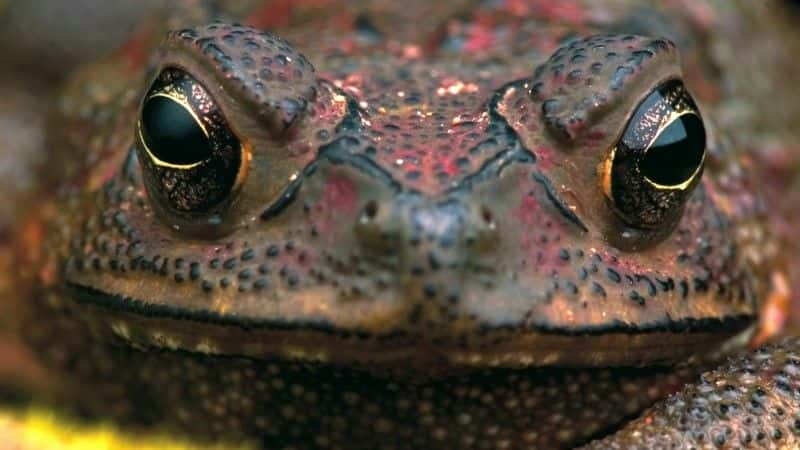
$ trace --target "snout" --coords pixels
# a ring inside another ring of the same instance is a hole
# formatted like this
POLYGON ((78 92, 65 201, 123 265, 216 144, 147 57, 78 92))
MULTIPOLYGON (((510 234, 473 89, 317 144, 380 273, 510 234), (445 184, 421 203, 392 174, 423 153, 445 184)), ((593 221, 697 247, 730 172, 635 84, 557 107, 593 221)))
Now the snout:
POLYGON ((457 197, 435 200, 412 194, 398 196, 390 203, 382 204, 368 202, 357 217, 354 232, 363 257, 378 264, 390 264, 397 268, 397 281, 404 286, 407 295, 412 298, 454 297, 459 295, 464 274, 495 248, 499 237, 498 227, 492 210, 486 205, 473 205, 457 197))

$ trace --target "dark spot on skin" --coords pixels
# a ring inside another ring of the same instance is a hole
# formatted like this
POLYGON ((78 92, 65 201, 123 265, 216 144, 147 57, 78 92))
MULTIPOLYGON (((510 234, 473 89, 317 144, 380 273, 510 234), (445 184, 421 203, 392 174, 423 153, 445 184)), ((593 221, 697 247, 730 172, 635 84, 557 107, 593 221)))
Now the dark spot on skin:
POLYGON ((667 292, 673 289, 674 289, 675 284, 673 279, 671 278, 665 280, 657 277, 656 280, 658 284, 662 291, 667 292))
POLYGON ((564 281, 563 283, 563 287, 565 291, 569 294, 574 296, 578 294, 579 292, 577 285, 570 281, 564 281))
POLYGON ((597 295, 603 298, 607 297, 606 296, 606 292, 604 288, 598 283, 593 281, 592 286, 592 292, 597 295))
POLYGON ((681 280, 679 284, 681 297, 684 299, 686 299, 688 295, 689 291, 689 286, 687 281, 685 280, 681 280))
POLYGON ((199 263, 197 262, 193 262, 191 263, 190 264, 190 268, 189 275, 191 280, 196 280, 200 278, 202 274, 202 271, 199 263))
POLYGON ((423 286, 423 291, 424 295, 428 298, 433 298, 437 295, 437 290, 435 286, 430 284, 427 284, 423 286))
POLYGON ((619 273, 615 270, 611 268, 607 268, 607 269, 606 273, 609 280, 615 283, 620 283, 621 281, 621 277, 619 273))
POLYGON ((428 255, 428 260, 431 270, 435 271, 440 269, 441 267, 441 263, 440 263, 438 258, 434 252, 430 252, 428 255))
POLYGON ((638 291, 634 290, 633 290, 629 293, 629 298, 641 306, 645 306, 645 299, 638 291))

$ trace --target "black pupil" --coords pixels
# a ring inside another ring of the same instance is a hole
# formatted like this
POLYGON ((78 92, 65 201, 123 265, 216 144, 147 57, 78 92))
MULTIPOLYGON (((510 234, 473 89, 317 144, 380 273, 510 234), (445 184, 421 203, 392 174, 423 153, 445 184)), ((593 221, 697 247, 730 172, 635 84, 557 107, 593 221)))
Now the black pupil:
POLYGON ((142 131, 145 142, 151 153, 160 160, 167 163, 177 165, 188 165, 203 161, 209 158, 212 154, 210 143, 200 126, 190 112, 175 100, 162 96, 154 96, 147 100, 142 111, 142 131))
POLYGON ((666 127, 649 148, 640 164, 640 169, 645 176, 654 183, 666 186, 672 186, 679 185, 689 180, 702 162, 705 149, 705 132, 702 121, 698 115, 691 113, 681 115, 666 127))

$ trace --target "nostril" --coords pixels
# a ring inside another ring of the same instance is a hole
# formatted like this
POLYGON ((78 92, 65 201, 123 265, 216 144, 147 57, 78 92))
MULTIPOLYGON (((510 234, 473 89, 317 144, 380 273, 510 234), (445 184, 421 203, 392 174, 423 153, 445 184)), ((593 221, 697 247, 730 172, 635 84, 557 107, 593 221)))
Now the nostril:
POLYGON ((374 220, 377 216, 379 209, 378 204, 374 200, 370 200, 364 207, 362 211, 361 218, 361 222, 369 222, 374 220))
POLYGON ((481 218, 486 226, 491 229, 495 229, 495 223, 494 216, 492 212, 489 208, 484 205, 481 209, 481 218))
POLYGON ((384 211, 378 201, 371 200, 365 203, 362 208, 355 225, 355 236, 365 249, 374 255, 382 257, 387 256, 391 256, 393 251, 396 250, 398 240, 402 227, 398 222, 390 220, 387 216, 391 211, 391 208, 384 211))

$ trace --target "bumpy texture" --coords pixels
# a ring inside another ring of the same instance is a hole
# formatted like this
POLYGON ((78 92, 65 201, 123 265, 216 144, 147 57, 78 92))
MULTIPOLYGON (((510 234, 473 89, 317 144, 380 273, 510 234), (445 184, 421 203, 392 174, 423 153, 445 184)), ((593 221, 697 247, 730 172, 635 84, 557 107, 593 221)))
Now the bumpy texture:
MULTIPOLYGON (((608 434, 648 406, 680 388, 694 370, 747 341, 770 287, 770 241, 747 165, 709 120, 709 163, 703 178, 667 209, 676 220, 641 229, 623 221, 601 189, 604 164, 637 105, 666 79, 683 80, 694 96, 694 84, 679 71, 675 40, 629 35, 624 21, 597 27, 581 12, 568 20, 539 3, 526 13, 511 9, 508 2, 482 2, 469 23, 452 9, 390 35, 379 29, 384 15, 350 17, 347 6, 320 17, 321 26, 286 27, 292 43, 252 27, 216 23, 170 33, 138 89, 110 97, 79 83, 62 103, 71 114, 62 132, 80 129, 89 135, 65 141, 84 152, 56 204, 42 210, 43 257, 36 267, 33 300, 20 305, 19 332, 59 380, 55 396, 89 416, 113 419, 133 428, 159 427, 203 438, 254 438, 268 448, 517 448, 568 448, 608 434), (243 151, 235 187, 215 211, 197 211, 197 221, 178 216, 159 197, 139 142, 131 134, 141 96, 164 69, 184 71, 209 94, 190 108, 218 107, 243 151), (87 92, 97 96, 94 107, 82 107, 87 92)), ((268 7, 248 19, 273 24, 268 7)))
POLYGON ((317 89, 314 67, 286 41, 271 33, 240 26, 221 23, 217 23, 194 29, 186 29, 171 33, 164 48, 186 46, 190 51, 202 54, 203 59, 212 63, 223 76, 233 81, 242 94, 258 105, 257 110, 275 129, 287 128, 304 113, 309 103, 315 101, 317 89))
MULTIPOLYGON (((166 350, 139 351, 120 344, 112 353, 107 348, 87 346, 88 352, 64 362, 74 377, 92 385, 92 395, 81 399, 84 410, 136 429, 143 426, 175 432, 202 440, 226 439, 234 442, 246 435, 266 449, 410 449, 461 448, 466 449, 569 448, 621 423, 691 378, 691 370, 660 367, 637 369, 499 369, 475 370, 439 376, 434 379, 371 373, 361 369, 320 363, 221 357, 166 350), (92 362, 99 358, 105 363, 99 367, 92 362)), ((55 336, 80 331, 60 321, 55 336)), ((56 358, 65 350, 61 344, 49 347, 47 357, 56 358)), ((42 342, 51 342, 53 336, 41 336, 42 342)))
MULTIPOLYGON (((93 302, 103 304, 104 293, 115 308, 153 308, 153 314, 168 317, 193 316, 214 322, 263 327, 295 327, 317 336, 319 328, 344 336, 357 332, 392 342, 403 352, 404 342, 441 340, 451 346, 496 350, 498 361, 542 357, 531 341, 540 331, 568 336, 586 332, 613 334, 612 342, 633 331, 721 333, 707 345, 745 328, 752 317, 758 292, 764 288, 736 252, 737 242, 728 231, 736 227, 720 209, 713 180, 708 180, 688 199, 676 231, 666 224, 654 231, 633 230, 660 246, 653 253, 623 252, 603 241, 631 231, 615 224, 608 204, 592 204, 598 181, 594 172, 638 97, 655 87, 644 82, 662 77, 661 70, 643 72, 640 83, 622 84, 609 69, 596 83, 616 108, 614 117, 594 117, 589 125, 604 129, 576 154, 549 142, 546 135, 522 122, 547 123, 526 94, 533 81, 523 78, 492 88, 497 80, 448 63, 411 62, 399 70, 400 61, 389 58, 348 59, 332 64, 326 79, 315 82, 333 93, 318 98, 320 105, 339 98, 345 112, 339 117, 311 113, 327 108, 314 105, 302 118, 301 134, 320 141, 315 152, 278 160, 288 137, 262 142, 259 134, 249 135, 247 106, 261 107, 263 98, 251 88, 261 83, 260 71, 244 71, 228 79, 241 52, 262 57, 245 36, 267 37, 252 30, 213 25, 180 32, 202 45, 232 36, 232 48, 214 44, 212 53, 191 56, 226 77, 224 82, 246 96, 226 118, 233 128, 244 127, 239 140, 252 142, 251 167, 240 196, 257 196, 272 184, 281 196, 230 202, 241 207, 217 214, 244 222, 215 242, 201 242, 188 246, 151 216, 171 220, 156 196, 146 196, 135 158, 95 196, 100 211, 92 211, 72 227, 71 257, 66 264, 67 283, 93 302), (584 208, 574 208, 560 189, 566 186, 585 189, 584 208), (276 165, 291 167, 289 182, 277 176, 276 165), (343 82, 342 69, 360 74, 343 82), (139 289, 145 278, 152 284, 148 290, 139 289)), ((643 361, 627 361, 628 356, 596 354, 577 361, 565 352, 552 362, 635 363, 684 356, 696 350, 685 341, 676 355, 642 353, 643 361)), ((634 50, 651 43, 643 38, 599 38, 634 50)), ((163 68, 185 56, 168 42, 162 50, 163 68)), ((309 74, 298 72, 296 80, 284 76, 282 85, 304 90, 309 74)), ((651 56, 655 68, 674 65, 674 53, 651 56)), ((558 89, 565 100, 584 97, 583 89, 558 89)), ((219 103, 238 101, 221 89, 219 103)), ((571 42, 555 54, 567 54, 577 47, 571 42)), ((653 333, 631 349, 659 339, 653 333)), ((678 216, 683 204, 669 205, 678 216)), ((198 69, 198 80, 210 78, 198 69)), ((332 344, 322 344, 334 356, 332 344)), ((552 67, 555 56, 542 67, 552 67)))
POLYGON ((531 81, 531 98, 541 104, 542 116, 549 131, 561 139, 574 140, 588 124, 599 119, 601 113, 611 107, 619 98, 618 92, 634 81, 648 65, 657 65, 664 77, 677 70, 677 51, 673 43, 663 38, 648 38, 630 35, 612 35, 608 36, 594 36, 584 39, 576 39, 559 49, 543 64, 538 66, 531 81))
POLYGON ((581 448, 588 449, 632 450, 637 449, 731 449, 738 448, 787 449, 800 447, 800 415, 798 398, 800 391, 800 340, 794 338, 759 349, 752 354, 735 357, 715 370, 703 374, 698 383, 690 385, 649 410, 618 433, 581 448))

